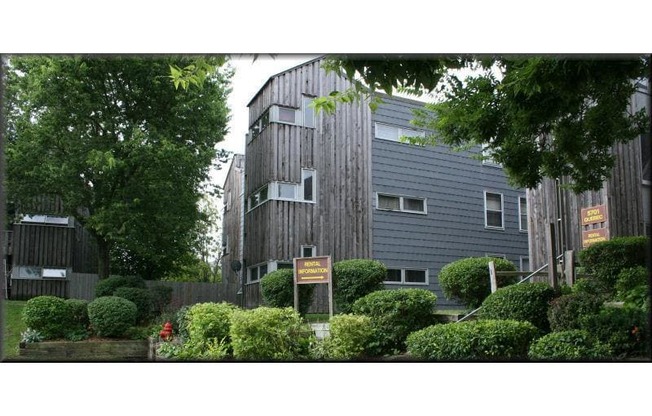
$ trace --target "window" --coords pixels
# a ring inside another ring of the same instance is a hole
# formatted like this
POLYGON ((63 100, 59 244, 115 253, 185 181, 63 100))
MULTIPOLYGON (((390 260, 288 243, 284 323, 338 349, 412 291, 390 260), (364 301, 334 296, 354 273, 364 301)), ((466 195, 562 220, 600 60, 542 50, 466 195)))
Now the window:
POLYGON ((283 107, 277 107, 278 111, 278 117, 276 121, 284 123, 295 124, 296 124, 296 110, 291 108, 283 107))
POLYGON ((295 200, 297 192, 297 185, 289 183, 278 183, 278 199, 286 199, 295 200))
POLYGON ((301 108, 295 108, 277 105, 270 106, 269 112, 267 117, 263 123, 273 122, 307 127, 310 128, 315 128, 315 111, 310 105, 314 98, 303 95, 301 103, 301 108))
POLYGON ((20 266, 18 269, 18 275, 17 277, 21 279, 39 279, 41 276, 41 269, 40 267, 36 267, 20 266))
POLYGON ((300 202, 315 202, 316 188, 316 171, 311 169, 302 169, 302 183, 271 182, 262 187, 257 191, 251 194, 245 203, 245 211, 249 211, 269 200, 282 200, 300 202))
POLYGON ((425 137, 425 131, 423 131, 395 126, 393 126, 381 123, 375 123, 375 137, 381 139, 393 141, 400 142, 402 137, 425 137))
POLYGON ((68 217, 57 216, 41 215, 24 215, 21 220, 21 223, 33 223, 55 225, 61 225, 66 226, 70 223, 68 217))
POLYGON ((315 114, 314 109, 309 105, 313 102, 314 98, 306 96, 303 96, 302 99, 303 121, 303 127, 315 128, 315 114))
POLYGON ((391 284, 405 284, 428 285, 428 269, 417 269, 403 268, 401 269, 387 269, 387 277, 384 283, 391 284))
POLYGON ((382 194, 378 193, 377 196, 377 209, 384 210, 396 211, 425 214, 427 213, 426 206, 426 200, 422 198, 382 194))
POLYGON ((503 222, 503 195, 498 193, 493 193, 485 192, 485 227, 490 228, 504 229, 503 222))
POLYGON ((45 267, 19 266, 17 272, 13 277, 19 279, 65 279, 67 276, 67 271, 65 268, 45 267))
POLYGON ((529 257, 520 256, 520 271, 531 271, 530 268, 529 261, 529 257))
POLYGON ((527 199, 523 196, 519 196, 519 230, 522 231, 527 232, 528 230, 527 203, 527 199))
POLYGON ((268 263, 264 263, 259 265, 251 267, 248 270, 249 278, 249 282, 255 282, 263 278, 268 272, 268 263))
POLYGON ((497 167, 502 168, 502 164, 494 160, 493 155, 493 151, 486 145, 482 145, 482 162, 484 165, 497 167))
POLYGON ((315 257, 316 253, 316 247, 311 245, 302 245, 301 248, 301 257, 315 257))
POLYGON ((228 234, 223 234, 222 245, 223 252, 223 256, 228 254, 229 252, 229 238, 228 234))
POLYGON ((309 169, 302 169, 302 197, 304 201, 315 201, 316 187, 316 180, 315 182, 316 171, 309 169))
POLYGON ((66 269, 56 268, 43 268, 42 273, 42 277, 45 278, 52 278, 65 279, 66 277, 66 269))

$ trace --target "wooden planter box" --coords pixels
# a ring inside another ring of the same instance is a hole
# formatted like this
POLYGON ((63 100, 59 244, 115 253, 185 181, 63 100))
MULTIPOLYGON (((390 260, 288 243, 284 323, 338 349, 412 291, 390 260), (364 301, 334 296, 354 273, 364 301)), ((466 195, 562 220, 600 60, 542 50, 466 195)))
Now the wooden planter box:
POLYGON ((65 341, 50 341, 21 344, 19 350, 19 360, 47 361, 149 361, 150 344, 148 340, 86 340, 77 342, 65 341))

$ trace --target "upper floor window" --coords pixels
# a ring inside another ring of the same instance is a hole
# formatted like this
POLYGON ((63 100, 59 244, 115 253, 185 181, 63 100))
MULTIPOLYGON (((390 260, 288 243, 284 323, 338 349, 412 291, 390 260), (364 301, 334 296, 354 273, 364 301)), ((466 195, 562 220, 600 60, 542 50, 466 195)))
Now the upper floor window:
POLYGON ((316 255, 316 247, 313 245, 302 245, 301 248, 301 257, 315 257, 316 255))
POLYGON ((527 210, 527 198, 524 196, 519 196, 519 230, 522 231, 526 232, 528 231, 527 210))
POLYGON ((389 125, 377 122, 375 125, 375 137, 381 139, 395 141, 400 142, 402 137, 406 136, 409 137, 425 137, 425 131, 421 131, 413 129, 389 125))
POLYGON ((24 215, 21 220, 21 223, 33 223, 53 225, 62 225, 66 226, 70 223, 68 217, 57 216, 41 215, 24 215))
POLYGON ((502 168, 502 164, 493 159, 493 151, 486 145, 482 145, 482 163, 485 165, 491 166, 498 167, 502 168))
POLYGON ((499 193, 495 193, 485 192, 485 228, 491 228, 504 229, 503 210, 503 195, 499 193))
POLYGON ((312 169, 302 169, 302 180, 301 185, 302 193, 302 197, 304 201, 315 201, 316 189, 316 171, 312 169))
POLYGON ((274 181, 262 187, 257 191, 251 194, 245 202, 245 211, 251 210, 268 200, 281 200, 301 202, 316 202, 316 171, 313 169, 302 169, 302 179, 301 183, 278 182, 274 181))
POLYGON ((398 211, 404 212, 425 214, 427 213, 426 206, 426 199, 413 197, 391 195, 378 193, 377 196, 377 209, 383 210, 398 211))

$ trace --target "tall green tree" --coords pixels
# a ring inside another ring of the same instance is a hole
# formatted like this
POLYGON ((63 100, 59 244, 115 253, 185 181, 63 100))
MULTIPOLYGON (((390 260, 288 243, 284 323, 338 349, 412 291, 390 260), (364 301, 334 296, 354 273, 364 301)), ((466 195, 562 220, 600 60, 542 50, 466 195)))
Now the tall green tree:
MULTIPOLYGON (((101 277, 108 277, 112 253, 117 263, 146 278, 158 278, 183 266, 183 259, 196 249, 203 215, 197 206, 201 195, 211 191, 206 185, 211 166, 219 161, 216 145, 225 136, 228 117, 229 70, 207 72, 201 86, 177 89, 170 80, 170 67, 188 67, 193 59, 172 57, 81 57, 11 57, 7 70, 7 173, 7 187, 10 200, 23 204, 41 195, 55 195, 61 198, 66 214, 73 216, 96 237, 100 252, 98 270, 101 277)), ((220 68, 224 58, 215 58, 214 68, 220 68)))
POLYGON ((440 98, 415 114, 414 124, 435 132, 427 137, 407 139, 414 143, 424 145, 444 144, 458 148, 480 145, 491 151, 493 159, 502 164, 514 185, 529 188, 535 187, 544 177, 555 178, 563 176, 570 178, 573 191, 598 190, 609 175, 614 162, 611 150, 615 143, 628 141, 642 134, 647 129, 648 117, 644 109, 633 113, 629 107, 630 100, 637 87, 637 81, 645 83, 650 70, 650 59, 642 56, 618 57, 423 57, 391 56, 331 57, 324 66, 354 81, 351 90, 338 92, 317 101, 317 107, 329 110, 338 102, 349 102, 355 97, 367 96, 375 106, 374 93, 379 90, 391 94, 397 90, 414 94, 432 92, 440 98))

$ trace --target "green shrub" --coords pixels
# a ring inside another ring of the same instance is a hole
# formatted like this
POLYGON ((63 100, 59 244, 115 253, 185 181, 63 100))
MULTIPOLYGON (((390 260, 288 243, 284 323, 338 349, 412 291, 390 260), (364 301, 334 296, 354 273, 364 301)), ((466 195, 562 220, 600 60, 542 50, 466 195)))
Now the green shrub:
MULTIPOLYGON (((488 266, 490 261, 495 261, 496 271, 515 271, 517 267, 511 262, 502 258, 480 257, 472 257, 458 260, 444 266, 441 270, 438 277, 440 285, 445 296, 449 299, 457 299, 470 308, 477 308, 491 292, 491 286, 488 266)), ((497 277, 497 282, 499 288, 516 282, 518 277, 497 277)))
POLYGON ((538 329, 529 322, 509 320, 477 320, 454 323, 434 325, 410 334, 406 340, 408 354, 416 359, 438 361, 465 361, 520 360, 527 357, 529 346, 539 333, 538 329))
POLYGON ((623 307, 604 306, 598 314, 586 316, 580 320, 580 327, 588 332, 598 340, 610 346, 613 352, 614 356, 619 358, 643 355, 649 354, 649 346, 650 338, 647 313, 639 308, 627 305, 623 307))
POLYGON ((174 320, 170 323, 173 323, 173 330, 176 331, 176 335, 184 339, 188 339, 188 319, 187 315, 191 305, 184 305, 176 312, 174 320))
POLYGON ((132 301, 137 307, 137 322, 140 323, 146 322, 152 318, 154 303, 153 294, 147 289, 132 287, 119 287, 114 291, 113 296, 120 297, 132 301))
MULTIPOLYGON (((294 307, 294 284, 293 269, 281 269, 269 273, 264 276, 260 283, 261 294, 267 306, 280 308, 285 307, 294 307)), ((303 315, 307 312, 313 301, 315 284, 302 284, 298 286, 299 292, 299 312, 303 315)))
POLYGON ((85 300, 79 299, 67 299, 65 301, 70 309, 71 316, 73 321, 79 324, 79 326, 86 328, 90 324, 89 320, 87 307, 89 302, 85 300))
POLYGON ((236 310, 232 315, 230 335, 234 358, 241 360, 279 360, 283 361, 308 359, 309 355, 311 342, 314 338, 310 326, 304 323, 300 315, 292 308, 279 308, 259 307, 252 310, 236 310))
POLYGON ((355 301, 372 292, 382 290, 387 276, 387 269, 383 264, 375 260, 361 259, 353 259, 351 260, 345 260, 334 263, 333 268, 334 290, 333 297, 338 311, 344 313, 349 313, 355 301))
POLYGON ((632 267, 641 266, 645 266, 649 241, 647 237, 639 236, 634 237, 620 237, 594 244, 583 250, 579 254, 579 259, 581 264, 589 274, 593 275, 601 290, 607 293, 613 293, 618 276, 621 270, 632 267))
POLYGON ((64 337, 69 330, 74 327, 74 322, 72 312, 69 306, 64 299, 53 296, 39 296, 28 300, 23 311, 23 321, 28 328, 38 331, 46 340, 64 337))
POLYGON ((121 337, 131 326, 135 325, 137 316, 137 306, 132 302, 126 299, 115 296, 104 296, 96 299, 88 304, 88 313, 91 326, 93 330, 97 335, 105 337, 121 337))
POLYGON ((111 296, 114 294, 115 290, 121 287, 132 287, 144 289, 146 288, 145 282, 142 278, 133 276, 113 276, 100 280, 95 287, 95 298, 107 296, 111 296))
POLYGON ((650 292, 649 279, 649 272, 647 268, 638 265, 637 267, 624 269, 619 273, 615 287, 616 293, 616 299, 638 307, 644 309, 649 301, 650 292))
POLYGON ((528 321, 544 332, 548 332, 550 328, 547 315, 550 301, 554 298, 555 294, 554 290, 546 283, 523 283, 501 288, 487 297, 483 303, 479 315, 482 319, 511 319, 521 321, 528 321))
POLYGON ((585 277, 577 280, 572 287, 572 293, 581 293, 591 295, 601 296, 605 300, 608 298, 603 291, 598 283, 594 278, 589 278, 585 277))
POLYGON ((193 305, 188 309, 185 316, 187 333, 187 342, 191 344, 196 345, 198 349, 203 350, 209 347, 211 343, 229 343, 229 337, 232 315, 239 307, 226 302, 216 303, 207 302, 193 305))
POLYGON ((601 343, 594 340, 587 331, 573 329, 550 333, 534 341, 530 347, 529 354, 529 359, 542 361, 553 360, 561 361, 568 360, 597 360, 609 358, 611 354, 609 346, 601 343))
POLYGON ((605 300, 599 295, 577 292, 566 295, 563 295, 551 301, 547 314, 551 331, 558 331, 575 330, 580 328, 580 319, 585 316, 598 314, 605 300))
POLYGON ((155 314, 159 315, 163 313, 172 300, 173 288, 169 286, 159 284, 151 286, 149 289, 151 292, 153 300, 153 309, 155 314))
POLYGON ((329 336, 324 339, 325 358, 336 360, 355 360, 365 357, 369 343, 371 342, 373 334, 373 326, 370 318, 362 315, 344 314, 332 316, 329 322, 329 336))
POLYGON ((405 341, 409 333, 419 330, 433 324, 436 295, 426 289, 399 289, 395 290, 382 290, 371 293, 357 300, 354 304, 352 309, 355 314, 370 316, 374 332, 374 340, 370 348, 370 352, 375 355, 390 354, 403 351, 405 347, 405 341))

